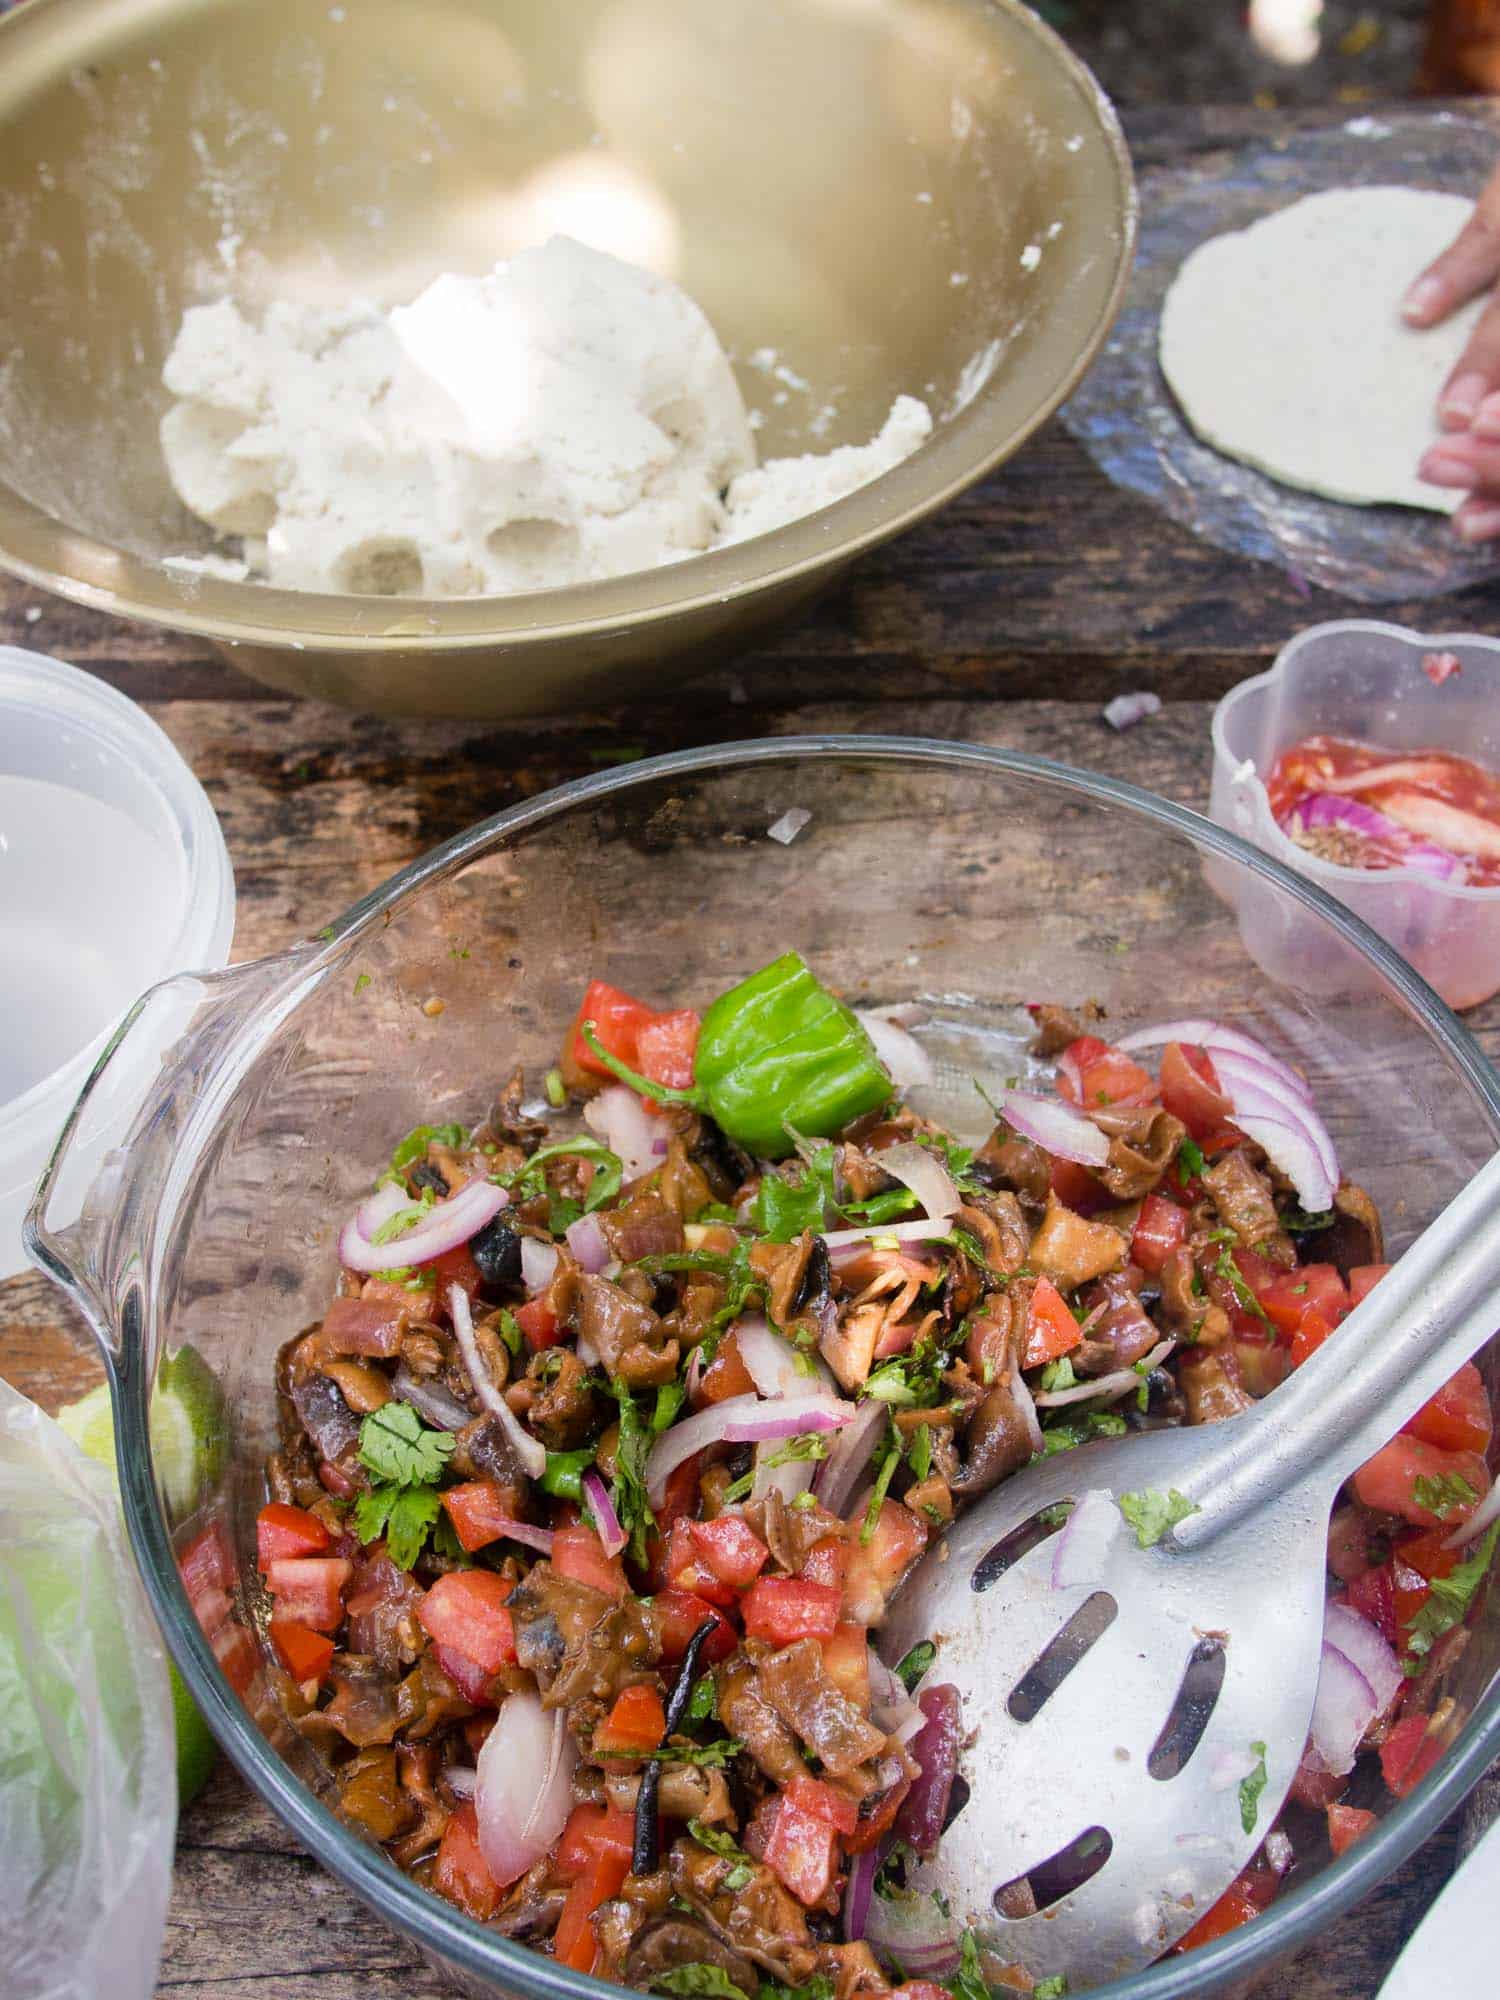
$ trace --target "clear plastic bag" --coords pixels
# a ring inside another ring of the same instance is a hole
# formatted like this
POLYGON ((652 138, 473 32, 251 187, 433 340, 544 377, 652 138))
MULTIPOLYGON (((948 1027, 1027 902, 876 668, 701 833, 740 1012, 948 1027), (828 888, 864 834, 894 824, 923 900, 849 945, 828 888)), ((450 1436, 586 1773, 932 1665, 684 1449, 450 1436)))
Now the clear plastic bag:
POLYGON ((44 1413, 0 1379, 0 1885, 0 1989, 12 2000, 148 2000, 155 1987, 170 1880, 176 1812, 173 1724, 164 1655, 126 1541, 111 1473, 87 1460, 44 1413))

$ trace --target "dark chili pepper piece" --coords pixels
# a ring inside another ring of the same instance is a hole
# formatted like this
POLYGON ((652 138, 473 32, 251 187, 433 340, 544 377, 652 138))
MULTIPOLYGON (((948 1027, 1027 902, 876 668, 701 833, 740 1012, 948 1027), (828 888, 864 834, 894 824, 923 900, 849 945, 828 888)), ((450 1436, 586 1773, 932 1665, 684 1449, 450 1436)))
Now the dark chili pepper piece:
POLYGON ((794 1313, 799 1313, 815 1305, 826 1297, 831 1296, 831 1262, 826 1244, 821 1236, 815 1235, 794 1306, 794 1313))
MULTIPOLYGON (((641 1774, 635 1810, 632 1851, 632 1872, 639 1877, 653 1873, 660 1864, 660 1832, 658 1803, 661 1763, 653 1757, 645 1765, 641 1774)), ((665 1707, 666 1741, 677 1731, 685 1715, 698 1674, 698 1664, 704 1646, 715 1628, 715 1620, 705 1620, 693 1633, 686 1647, 678 1675, 665 1707)))
POLYGON ((422 1160, 408 1169, 407 1179, 416 1192, 429 1191, 440 1197, 445 1197, 449 1191, 449 1185, 446 1178, 438 1168, 422 1160))
POLYGON ((470 1239, 469 1249, 486 1285, 497 1287, 519 1283, 521 1278, 521 1236, 504 1214, 496 1216, 470 1239))

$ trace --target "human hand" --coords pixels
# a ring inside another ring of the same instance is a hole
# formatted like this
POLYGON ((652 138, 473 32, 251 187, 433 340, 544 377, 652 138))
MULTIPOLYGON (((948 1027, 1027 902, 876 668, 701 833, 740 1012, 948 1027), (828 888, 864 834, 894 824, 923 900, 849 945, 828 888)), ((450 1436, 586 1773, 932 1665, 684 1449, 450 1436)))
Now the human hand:
MULTIPOLYGON (((1476 543, 1500 536, 1500 292, 1492 296, 1438 399, 1438 422, 1445 435, 1426 452, 1418 468, 1419 477, 1433 485, 1462 491, 1467 495, 1454 517, 1455 530, 1463 540, 1476 543)), ((1498 166, 1478 199, 1473 215, 1453 244, 1414 282, 1403 303, 1403 317, 1414 328, 1434 327, 1500 279, 1500 170, 1498 166)))

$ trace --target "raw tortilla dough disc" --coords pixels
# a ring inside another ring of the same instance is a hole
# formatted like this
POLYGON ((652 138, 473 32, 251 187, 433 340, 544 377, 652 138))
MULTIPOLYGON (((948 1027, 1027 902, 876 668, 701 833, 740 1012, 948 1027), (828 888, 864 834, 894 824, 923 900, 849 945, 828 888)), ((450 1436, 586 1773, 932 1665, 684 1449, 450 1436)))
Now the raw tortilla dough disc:
POLYGON ((1354 504, 1396 503, 1452 514, 1463 495, 1421 483, 1414 468, 1437 433, 1435 402, 1483 306, 1480 300, 1437 329, 1419 333, 1403 325, 1399 304, 1413 280, 1455 237, 1474 207, 1464 197, 1395 187, 1337 189, 1312 195, 1235 233, 1211 239, 1187 257, 1164 302, 1159 335, 1162 370, 1193 429, 1205 442, 1291 486, 1354 504))

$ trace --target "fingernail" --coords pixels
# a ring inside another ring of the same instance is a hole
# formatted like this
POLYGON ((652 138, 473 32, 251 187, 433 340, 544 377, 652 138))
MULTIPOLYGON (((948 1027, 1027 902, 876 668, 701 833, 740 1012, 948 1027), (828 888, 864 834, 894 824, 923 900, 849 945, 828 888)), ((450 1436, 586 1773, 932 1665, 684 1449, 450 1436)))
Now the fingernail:
POLYGON ((1444 288, 1440 280, 1429 276, 1418 280, 1409 290, 1403 302, 1403 315, 1409 322, 1422 323, 1441 306, 1444 296, 1444 288))
POLYGON ((1476 476, 1473 468, 1460 457, 1445 453, 1439 449, 1432 449, 1424 456, 1418 467, 1418 477, 1425 482, 1441 486, 1471 487, 1475 482, 1476 476))
POLYGON ((1490 539, 1500 533, 1500 504, 1466 505, 1454 518, 1454 530, 1461 540, 1471 544, 1490 539))
POLYGON ((1463 426, 1471 423, 1487 395, 1490 385, 1485 377, 1476 373, 1462 375, 1452 383, 1441 399, 1440 412, 1446 418, 1451 418, 1463 426))
POLYGON ((1500 440, 1500 394, 1489 394, 1480 404, 1470 427, 1476 437, 1489 440, 1500 440))

